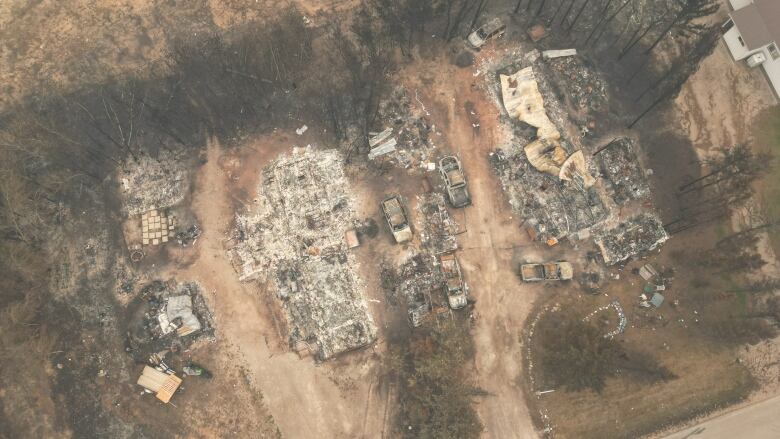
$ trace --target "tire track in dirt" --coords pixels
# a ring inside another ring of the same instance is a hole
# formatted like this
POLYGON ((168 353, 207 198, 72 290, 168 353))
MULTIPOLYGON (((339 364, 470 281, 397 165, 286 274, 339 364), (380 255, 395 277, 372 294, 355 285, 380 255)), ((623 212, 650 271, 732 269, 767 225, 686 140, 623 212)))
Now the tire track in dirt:
POLYGON ((438 91, 434 113, 443 111, 438 120, 448 120, 444 133, 452 150, 462 157, 474 204, 466 209, 466 233, 459 236, 460 245, 463 249, 459 255, 472 296, 476 300, 475 313, 477 317, 473 333, 476 348, 475 365, 477 385, 489 394, 480 398, 476 408, 485 427, 484 437, 493 438, 536 438, 537 434, 530 417, 522 389, 523 364, 520 337, 523 326, 537 296, 536 290, 520 284, 513 270, 520 247, 528 244, 529 238, 521 231, 519 221, 513 214, 489 162, 489 153, 495 145, 494 134, 498 117, 497 109, 478 89, 467 86, 474 81, 469 70, 450 71, 450 80, 442 83, 445 88, 438 91), (473 103, 480 125, 478 132, 473 129, 470 116, 465 109, 466 101, 473 103))

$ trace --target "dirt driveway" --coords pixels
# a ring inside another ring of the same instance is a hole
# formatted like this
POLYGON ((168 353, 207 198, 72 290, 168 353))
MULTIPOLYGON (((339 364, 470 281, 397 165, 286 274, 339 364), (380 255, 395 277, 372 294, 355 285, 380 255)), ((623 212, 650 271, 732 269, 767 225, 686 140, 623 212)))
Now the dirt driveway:
POLYGON ((524 398, 521 377, 523 367, 520 334, 540 289, 521 284, 514 270, 519 260, 530 257, 536 252, 527 235, 520 228, 520 221, 514 216, 489 162, 489 154, 496 144, 498 110, 479 89, 472 85, 475 81, 471 69, 457 69, 448 65, 446 60, 437 60, 424 67, 418 77, 425 77, 427 71, 447 80, 413 84, 428 92, 421 94, 421 99, 430 112, 432 121, 443 128, 442 133, 450 150, 462 158, 474 204, 465 209, 465 213, 455 211, 455 218, 464 222, 466 232, 458 237, 462 249, 459 256, 472 296, 476 301, 474 337, 476 348, 475 366, 477 383, 488 395, 478 400, 477 409, 485 427, 485 438, 537 438, 524 398), (479 129, 473 126, 475 119, 479 119, 479 129), (466 111, 467 101, 472 109, 466 111))
POLYGON ((213 141, 208 148, 208 160, 201 168, 196 183, 192 207, 204 231, 197 244, 199 253, 194 260, 170 268, 169 276, 201 282, 214 315, 218 339, 229 341, 233 354, 224 360, 244 362, 253 385, 263 394, 265 403, 284 437, 298 438, 313 437, 343 438, 362 437, 382 437, 385 424, 386 392, 379 392, 387 386, 377 385, 377 362, 371 348, 348 355, 342 359, 317 365, 312 358, 301 358, 287 347, 277 327, 281 320, 275 313, 275 300, 269 291, 259 286, 240 282, 226 255, 227 236, 235 205, 251 199, 262 167, 271 159, 292 145, 284 136, 271 136, 260 143, 247 146, 242 154, 227 154, 213 141))

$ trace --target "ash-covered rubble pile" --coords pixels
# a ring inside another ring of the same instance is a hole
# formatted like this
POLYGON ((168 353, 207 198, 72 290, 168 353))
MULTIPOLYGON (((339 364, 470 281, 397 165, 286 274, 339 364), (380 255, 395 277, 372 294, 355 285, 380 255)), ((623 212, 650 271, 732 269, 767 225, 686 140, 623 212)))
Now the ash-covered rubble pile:
POLYGON ((650 189, 646 177, 646 172, 639 162, 639 156, 632 139, 628 138, 618 138, 609 143, 597 156, 601 174, 605 179, 607 187, 613 200, 619 205, 631 200, 643 199, 650 195, 650 189))
POLYGON ((441 272, 435 264, 434 256, 426 253, 418 253, 408 259, 398 268, 397 282, 395 297, 405 298, 410 322, 415 327, 420 326, 429 314, 434 306, 442 306, 441 299, 439 292, 445 282, 441 272))
POLYGON ((140 358, 145 358, 148 354, 165 349, 189 347, 196 339, 214 337, 213 318, 205 302, 200 285, 195 282, 183 282, 183 283, 155 281, 141 289, 140 302, 136 311, 130 317, 128 335, 128 350, 138 354, 140 358))
POLYGON ((120 184, 123 201, 123 210, 130 216, 144 213, 153 209, 163 209, 174 205, 183 200, 188 189, 188 174, 186 168, 186 162, 182 157, 167 151, 161 151, 156 158, 146 154, 140 154, 136 156, 129 156, 118 171, 118 180, 120 184))
MULTIPOLYGON (((394 89, 387 98, 382 101, 379 106, 377 119, 384 124, 386 129, 390 131, 390 137, 382 143, 387 146, 387 141, 393 142, 393 148, 379 148, 384 150, 379 156, 402 168, 417 168, 419 164, 427 162, 429 157, 436 146, 431 136, 434 128, 430 123, 420 103, 412 102, 408 91, 403 87, 399 86, 394 89)), ((368 156, 373 157, 374 153, 368 156)))
POLYGON ((376 330, 362 292, 364 287, 356 271, 357 263, 353 254, 348 251, 344 238, 345 232, 357 225, 349 185, 343 170, 343 157, 335 150, 323 151, 308 147, 294 149, 292 154, 282 156, 264 170, 257 203, 248 211, 236 217, 235 239, 237 243, 231 251, 232 260, 242 280, 246 281, 262 277, 272 280, 285 311, 290 330, 290 346, 297 347, 301 343, 307 344, 321 361, 366 345, 376 339, 376 330))
POLYGON ((579 60, 573 57, 550 60, 548 64, 537 62, 538 56, 513 56, 514 62, 499 64, 498 70, 491 71, 499 78, 486 85, 489 93, 498 97, 497 104, 502 107, 507 139, 503 146, 491 153, 490 161, 515 212, 524 218, 526 228, 534 238, 552 245, 565 237, 581 239, 597 235, 595 240, 607 265, 619 263, 631 257, 654 249, 668 238, 659 218, 642 203, 650 192, 645 172, 641 165, 632 139, 622 138, 600 151, 597 159, 591 160, 583 153, 581 137, 583 133, 575 125, 579 110, 563 105, 561 99, 568 99, 576 105, 606 105, 606 87, 602 79, 579 60), (643 212, 618 225, 619 207, 626 207, 628 212, 643 212))
POLYGON ((418 197, 418 201, 417 208, 420 214, 417 218, 421 218, 420 237, 422 245, 435 254, 441 254, 455 251, 458 247, 458 243, 456 238, 459 228, 458 224, 450 214, 445 202, 444 195, 438 192, 429 192, 418 197))
POLYGON ((538 83, 533 65, 506 75, 500 75, 502 101, 513 131, 512 141, 505 150, 495 152, 490 158, 514 209, 527 220, 527 224, 538 239, 545 241, 556 241, 589 228, 605 219, 608 213, 600 194, 594 186, 595 180, 590 173, 588 164, 582 151, 573 144, 573 140, 561 134, 568 132, 562 128, 565 116, 558 104, 549 99, 545 100, 541 92, 547 87, 538 83))
POLYGON ((568 100, 576 111, 589 112, 600 112, 607 109, 607 86, 605 80, 579 56, 568 56, 548 60, 546 64, 553 77, 555 85, 568 100))
POLYGON ((669 238, 660 219, 655 215, 648 213, 642 213, 626 220, 614 226, 604 226, 598 231, 594 233, 594 240, 599 249, 606 264, 613 265, 625 261, 631 257, 652 251, 669 238))

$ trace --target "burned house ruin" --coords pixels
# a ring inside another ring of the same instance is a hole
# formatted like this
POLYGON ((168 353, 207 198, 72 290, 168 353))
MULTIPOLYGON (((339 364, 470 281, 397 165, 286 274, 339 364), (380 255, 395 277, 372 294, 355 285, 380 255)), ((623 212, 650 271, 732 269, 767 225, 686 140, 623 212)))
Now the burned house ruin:
POLYGON ((669 238, 660 219, 655 215, 648 213, 642 213, 620 223, 613 227, 604 227, 594 234, 594 240, 601 253, 605 263, 610 266, 627 260, 631 257, 654 250, 669 238))
POLYGON ((376 330, 363 295, 364 287, 356 271, 357 262, 344 241, 345 232, 357 226, 349 184, 343 170, 343 157, 335 150, 323 150, 307 147, 294 149, 291 154, 283 155, 263 170, 257 202, 236 218, 235 238, 237 243, 230 253, 234 264, 243 282, 260 278, 272 280, 288 321, 290 346, 296 348, 306 346, 322 361, 344 352, 368 345, 376 338, 376 330))
POLYGON ((650 196, 650 189, 646 179, 645 171, 639 162, 638 151, 635 150, 634 141, 629 138, 618 138, 604 146, 597 156, 600 171, 609 192, 616 204, 621 205, 628 201, 642 199, 650 196))

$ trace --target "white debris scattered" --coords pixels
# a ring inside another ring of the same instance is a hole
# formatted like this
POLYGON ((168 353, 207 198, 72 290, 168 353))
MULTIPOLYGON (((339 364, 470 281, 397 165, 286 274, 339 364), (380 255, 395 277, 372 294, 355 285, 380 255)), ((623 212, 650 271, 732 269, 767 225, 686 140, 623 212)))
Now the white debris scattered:
POLYGON ((577 54, 577 49, 564 49, 562 50, 552 50, 542 51, 542 55, 544 59, 551 59, 570 56, 573 56, 577 54))

